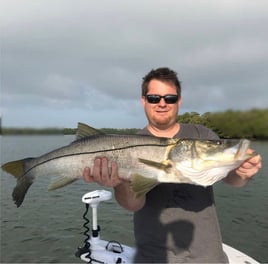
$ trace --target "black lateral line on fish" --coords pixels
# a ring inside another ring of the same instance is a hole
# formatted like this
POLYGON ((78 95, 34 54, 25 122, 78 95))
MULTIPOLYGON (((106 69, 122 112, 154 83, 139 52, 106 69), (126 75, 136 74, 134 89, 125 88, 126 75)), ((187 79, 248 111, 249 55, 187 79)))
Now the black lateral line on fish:
POLYGON ((25 171, 23 175, 25 175, 35 168, 50 161, 66 157, 69 157, 78 155, 95 154, 103 152, 108 152, 122 150, 130 148, 139 147, 151 146, 160 147, 167 147, 171 145, 170 143, 164 144, 158 144, 154 143, 156 144, 148 144, 134 145, 122 147, 115 148, 109 149, 100 150, 83 152, 76 153, 72 153, 55 157, 51 158, 37 164, 25 171))

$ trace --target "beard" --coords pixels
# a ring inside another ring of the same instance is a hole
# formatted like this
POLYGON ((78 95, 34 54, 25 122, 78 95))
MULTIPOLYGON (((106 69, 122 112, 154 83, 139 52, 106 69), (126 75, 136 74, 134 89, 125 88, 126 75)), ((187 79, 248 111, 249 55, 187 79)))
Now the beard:
POLYGON ((173 116, 169 115, 154 115, 150 117, 149 118, 147 114, 147 117, 149 121, 152 125, 160 128, 165 129, 177 122, 175 118, 173 116))

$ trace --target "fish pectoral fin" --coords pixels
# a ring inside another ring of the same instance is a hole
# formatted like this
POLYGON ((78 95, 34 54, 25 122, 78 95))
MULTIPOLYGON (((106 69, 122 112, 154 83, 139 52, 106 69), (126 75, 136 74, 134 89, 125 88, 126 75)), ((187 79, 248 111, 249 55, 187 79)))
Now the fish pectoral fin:
POLYGON ((143 176, 139 174, 134 174, 132 178, 131 184, 131 188, 137 198, 143 196, 157 185, 158 185, 158 181, 154 179, 150 179, 143 176))
POLYGON ((61 177, 57 177, 56 179, 52 181, 48 187, 48 189, 49 191, 57 189, 65 186, 77 180, 78 179, 77 177, 73 178, 62 176, 61 177))
POLYGON ((79 122, 78 125, 76 135, 76 139, 79 139, 94 135, 97 135, 104 134, 103 132, 94 128, 89 126, 86 124, 79 122))
POLYGON ((158 169, 167 172, 173 167, 173 164, 171 160, 165 160, 161 162, 156 162, 151 160, 147 160, 145 159, 139 158, 139 161, 147 165, 158 169))

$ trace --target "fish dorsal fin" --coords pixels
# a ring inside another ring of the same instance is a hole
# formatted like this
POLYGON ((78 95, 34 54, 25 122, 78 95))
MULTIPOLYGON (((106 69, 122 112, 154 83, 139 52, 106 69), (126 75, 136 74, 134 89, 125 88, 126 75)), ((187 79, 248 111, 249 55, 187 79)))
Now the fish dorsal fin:
POLYGON ((96 135, 105 134, 102 132, 101 131, 89 126, 86 124, 79 122, 78 125, 76 135, 76 139, 79 139, 94 135, 96 135))
POLYGON ((139 158, 138 160, 142 163, 143 163, 149 166, 159 169, 160 170, 164 170, 162 171, 168 172, 173 165, 171 160, 165 160, 161 162, 158 162, 150 160, 139 158))
POLYGON ((143 196, 157 185, 158 185, 158 181, 155 179, 150 179, 143 176, 139 174, 134 174, 132 178, 131 185, 131 189, 134 193, 137 199, 138 198, 142 196, 143 196))

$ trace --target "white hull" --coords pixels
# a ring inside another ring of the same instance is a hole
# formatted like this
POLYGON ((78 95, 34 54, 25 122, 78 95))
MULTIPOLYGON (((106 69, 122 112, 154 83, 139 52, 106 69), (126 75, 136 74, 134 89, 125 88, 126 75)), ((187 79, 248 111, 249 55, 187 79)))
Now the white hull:
MULTIPOLYGON (((135 252, 135 248, 130 247, 128 246, 102 240, 98 238, 90 239, 90 245, 91 253, 89 257, 89 253, 85 253, 80 256, 81 260, 82 260, 88 263, 101 263, 105 264, 118 263, 133 263, 135 252)), ((240 251, 235 249, 230 246, 223 244, 224 251, 228 257, 230 264, 260 264, 257 261, 240 251)))

